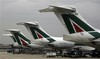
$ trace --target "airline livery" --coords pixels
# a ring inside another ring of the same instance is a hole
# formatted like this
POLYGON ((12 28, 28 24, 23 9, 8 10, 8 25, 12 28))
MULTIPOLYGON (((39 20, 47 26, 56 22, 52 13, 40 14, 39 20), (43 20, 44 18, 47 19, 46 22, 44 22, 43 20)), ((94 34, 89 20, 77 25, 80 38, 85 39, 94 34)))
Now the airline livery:
POLYGON ((100 30, 98 30, 93 27, 88 23, 86 22, 84 18, 80 15, 79 14, 76 10, 77 9, 73 6, 67 5, 68 6, 63 5, 65 6, 55 6, 57 5, 54 6, 50 5, 49 7, 38 11, 43 12, 54 12, 58 18, 64 26, 66 29, 66 31, 67 29, 70 34, 64 35, 64 39, 66 39, 66 40, 75 42, 76 45, 82 45, 80 44, 85 45, 92 46, 96 48, 95 52, 96 51, 99 51, 100 53, 100 30))
POLYGON ((74 6, 66 5, 68 6, 62 5, 64 6, 50 5, 49 7, 38 11, 43 12, 54 12, 67 31, 70 33, 68 34, 67 34, 62 37, 54 37, 45 32, 39 24, 38 22, 21 22, 16 24, 19 25, 24 25, 27 29, 33 38, 34 39, 29 39, 21 32, 19 31, 21 30, 13 29, 9 29, 5 30, 8 31, 12 34, 6 34, 6 36, 8 36, 12 37, 12 38, 17 45, 16 46, 28 47, 39 48, 39 49, 44 48, 51 48, 53 49, 54 47, 54 50, 59 49, 62 53, 60 54, 63 54, 64 50, 68 51, 66 52, 76 51, 76 55, 78 55, 82 56, 82 53, 77 53, 82 51, 79 50, 87 51, 91 51, 90 55, 93 56, 100 56, 100 30, 98 30, 90 25, 87 21, 86 23, 86 20, 79 14, 74 6), (75 48, 79 48, 75 50, 74 50, 75 48))
POLYGON ((17 41, 12 34, 3 34, 3 36, 7 36, 11 38, 14 42, 12 45, 15 47, 20 47, 20 46, 17 42, 17 41))
POLYGON ((28 30, 35 40, 39 42, 40 40, 42 46, 43 44, 46 45, 51 46, 49 47, 60 48, 66 48, 73 47, 74 46, 74 42, 67 41, 63 40, 63 37, 53 37, 46 33, 41 27, 38 23, 39 22, 21 22, 16 24, 20 25, 24 25, 28 30))
POLYGON ((44 48, 44 46, 36 44, 31 43, 31 39, 30 41, 22 32, 19 31, 21 30, 15 29, 8 29, 5 31, 9 31, 13 36, 18 44, 23 47, 27 47, 38 48, 44 48))

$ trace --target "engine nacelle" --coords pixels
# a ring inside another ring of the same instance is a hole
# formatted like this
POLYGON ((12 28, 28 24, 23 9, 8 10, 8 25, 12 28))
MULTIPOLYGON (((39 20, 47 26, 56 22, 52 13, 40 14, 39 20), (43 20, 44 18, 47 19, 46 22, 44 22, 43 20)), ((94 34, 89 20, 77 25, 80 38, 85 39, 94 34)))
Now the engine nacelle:
POLYGON ((64 48, 73 47, 75 43, 74 42, 66 41, 56 41, 58 42, 54 42, 47 45, 53 47, 64 48))
POLYGON ((79 50, 84 51, 89 51, 87 52, 92 51, 96 49, 94 47, 86 46, 76 46, 73 48, 79 48, 79 50))

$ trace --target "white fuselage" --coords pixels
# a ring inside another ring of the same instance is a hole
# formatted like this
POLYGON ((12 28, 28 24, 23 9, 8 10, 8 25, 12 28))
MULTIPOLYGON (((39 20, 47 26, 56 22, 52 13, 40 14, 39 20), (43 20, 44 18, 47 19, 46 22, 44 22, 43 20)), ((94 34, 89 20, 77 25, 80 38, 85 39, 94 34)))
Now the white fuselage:
MULTIPOLYGON (((96 40, 97 40, 97 39, 95 39, 95 37, 87 32, 79 32, 81 33, 76 33, 72 34, 64 35, 64 40, 75 42, 76 45, 85 45, 92 46, 98 49, 99 51, 100 49, 100 43, 99 45, 100 41, 100 38, 98 38, 98 40, 98 41, 93 41, 96 40), (91 43, 91 42, 95 42, 96 43, 91 43)), ((100 31, 96 31, 99 33, 100 33, 100 31)))
POLYGON ((56 41, 53 42, 48 43, 50 42, 47 40, 47 38, 36 39, 35 42, 39 42, 36 44, 45 45, 43 46, 51 45, 56 48, 66 48, 73 47, 75 43, 73 42, 63 40, 63 37, 50 37, 56 41))

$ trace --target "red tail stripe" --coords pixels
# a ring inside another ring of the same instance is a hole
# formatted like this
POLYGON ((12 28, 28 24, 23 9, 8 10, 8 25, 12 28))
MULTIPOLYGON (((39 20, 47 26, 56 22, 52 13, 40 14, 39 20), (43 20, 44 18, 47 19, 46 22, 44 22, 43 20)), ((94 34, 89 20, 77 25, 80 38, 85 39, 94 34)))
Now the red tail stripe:
POLYGON ((39 38, 43 38, 43 36, 41 34, 37 33, 37 34, 39 38))
POLYGON ((74 28, 76 31, 77 32, 83 32, 83 28, 82 30, 80 27, 73 23, 74 28))
POLYGON ((23 46, 27 46, 28 45, 22 38, 21 41, 23 45, 23 46))

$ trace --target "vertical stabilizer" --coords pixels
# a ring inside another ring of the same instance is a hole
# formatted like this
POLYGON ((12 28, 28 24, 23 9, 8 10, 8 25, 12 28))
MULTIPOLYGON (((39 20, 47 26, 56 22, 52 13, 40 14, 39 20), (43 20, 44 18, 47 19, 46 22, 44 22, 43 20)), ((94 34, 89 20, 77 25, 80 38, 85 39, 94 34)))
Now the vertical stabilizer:
POLYGON ((11 32, 11 33, 14 37, 18 43, 20 45, 24 46, 28 46, 30 44, 30 40, 28 38, 27 39, 25 35, 18 30, 16 29, 8 29, 7 31, 11 32))
POLYGON ((40 26, 38 23, 39 22, 21 22, 16 24, 24 25, 28 30, 30 32, 34 39, 41 39, 45 38, 50 42, 56 41, 55 40, 51 38, 51 36, 44 31, 40 26))
POLYGON ((40 10, 38 11, 43 12, 54 12, 58 18, 64 26, 68 31, 70 33, 74 33, 88 31, 94 31, 94 29, 91 25, 86 22, 84 18, 80 16, 78 12, 76 12, 76 8, 72 6, 68 6, 70 5, 66 6, 50 6, 47 8, 40 10))

